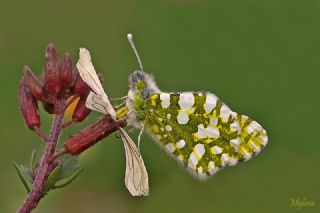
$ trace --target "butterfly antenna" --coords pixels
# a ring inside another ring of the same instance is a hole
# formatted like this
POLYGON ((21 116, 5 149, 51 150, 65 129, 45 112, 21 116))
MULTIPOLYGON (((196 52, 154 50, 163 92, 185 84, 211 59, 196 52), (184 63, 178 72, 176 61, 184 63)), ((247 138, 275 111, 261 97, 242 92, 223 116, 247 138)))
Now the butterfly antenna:
POLYGON ((133 41, 133 36, 130 32, 127 36, 129 42, 135 54, 139 64, 141 71, 143 71, 143 67, 142 62, 139 55, 137 50, 133 41))

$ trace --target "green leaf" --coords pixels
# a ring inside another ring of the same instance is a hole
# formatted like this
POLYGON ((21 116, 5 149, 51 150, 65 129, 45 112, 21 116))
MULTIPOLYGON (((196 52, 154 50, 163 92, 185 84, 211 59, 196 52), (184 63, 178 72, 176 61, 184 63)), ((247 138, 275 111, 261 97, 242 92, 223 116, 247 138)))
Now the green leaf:
POLYGON ((33 179, 32 174, 29 168, 25 167, 24 165, 20 165, 20 169, 22 173, 25 177, 28 182, 32 184, 33 183, 33 179))
POLYGON ((14 167, 16 170, 20 179, 25 187, 28 193, 29 193, 30 189, 25 176, 21 170, 20 166, 16 163, 14 162, 12 162, 14 167))
POLYGON ((77 163, 77 159, 79 159, 75 156, 70 155, 66 155, 61 158, 62 162, 61 169, 62 170, 61 174, 59 178, 59 180, 62 180, 71 176, 81 168, 77 163))
POLYGON ((32 153, 30 163, 30 170, 32 170, 34 168, 36 155, 36 150, 33 150, 32 153))
POLYGON ((82 168, 80 168, 76 171, 75 171, 69 180, 65 182, 54 186, 53 189, 63 188, 64 187, 72 183, 80 174, 80 173, 84 171, 84 169, 82 168))
POLYGON ((49 176, 46 185, 45 183, 44 192, 46 193, 51 190, 59 179, 59 178, 61 174, 61 166, 58 166, 52 170, 49 176))
POLYGON ((77 163, 77 157, 71 155, 67 155, 60 158, 61 162, 51 173, 45 186, 45 193, 46 193, 52 189, 61 188, 66 186, 73 182, 83 170, 77 163), (66 180, 67 179, 69 179, 65 182, 60 184, 57 184, 58 182, 66 180))

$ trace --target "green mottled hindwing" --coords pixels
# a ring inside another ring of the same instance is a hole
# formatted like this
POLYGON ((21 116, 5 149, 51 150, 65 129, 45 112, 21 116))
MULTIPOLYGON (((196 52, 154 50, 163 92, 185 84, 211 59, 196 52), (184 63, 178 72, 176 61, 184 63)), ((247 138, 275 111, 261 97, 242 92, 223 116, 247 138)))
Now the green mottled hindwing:
POLYGON ((209 93, 196 92, 174 93, 167 93, 161 92, 150 96, 146 103, 146 116, 144 121, 144 125, 151 135, 155 137, 160 144, 173 156, 190 170, 193 175, 202 179, 215 173, 221 168, 234 165, 241 161, 247 160, 258 153, 266 145, 268 138, 265 130, 256 122, 246 116, 233 112, 229 107, 213 94, 209 93))

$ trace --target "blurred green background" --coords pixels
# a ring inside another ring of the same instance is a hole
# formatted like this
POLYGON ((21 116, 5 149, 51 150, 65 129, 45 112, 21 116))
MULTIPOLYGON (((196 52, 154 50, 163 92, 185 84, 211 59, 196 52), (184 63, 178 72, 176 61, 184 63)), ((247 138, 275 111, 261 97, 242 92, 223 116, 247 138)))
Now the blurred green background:
MULTIPOLYGON (((159 87, 165 91, 207 90, 216 94, 234 110, 252 117, 264 126, 269 134, 269 144, 256 158, 232 168, 225 169, 206 182, 199 182, 185 172, 174 160, 169 158, 147 135, 143 135, 142 152, 149 174, 150 184, 150 197, 131 197, 124 184, 125 157, 121 141, 113 135, 80 156, 80 163, 86 171, 69 187, 51 192, 34 212, 232 212, 295 212, 300 210, 290 206, 290 199, 307 199, 315 202, 315 207, 303 207, 300 212, 320 212, 320 159, 319 114, 320 44, 320 0, 280 0, 257 1, 251 0, 237 0, 219 1, 215 0, 109 1, 104 0, 52 1, 8 1, 0 0, 0 64, 1 80, 0 129, 1 133, 0 164, 0 212, 15 212, 26 197, 26 193, 13 168, 11 161, 27 164, 33 148, 42 153, 43 144, 36 135, 24 126, 17 104, 17 91, 22 65, 27 64, 38 74, 42 71, 45 48, 49 42, 53 42, 61 55, 66 51, 70 52, 76 63, 79 47, 87 47, 91 52, 96 69, 105 75, 104 87, 111 97, 121 97, 128 91, 127 78, 128 74, 139 67, 126 38, 128 31, 133 33, 146 70, 154 74, 159 87)), ((88 120, 64 132, 61 141, 99 118, 99 113, 92 113, 88 120)), ((43 129, 49 130, 52 117, 42 113, 43 129)), ((136 138, 137 132, 130 134, 136 138)))

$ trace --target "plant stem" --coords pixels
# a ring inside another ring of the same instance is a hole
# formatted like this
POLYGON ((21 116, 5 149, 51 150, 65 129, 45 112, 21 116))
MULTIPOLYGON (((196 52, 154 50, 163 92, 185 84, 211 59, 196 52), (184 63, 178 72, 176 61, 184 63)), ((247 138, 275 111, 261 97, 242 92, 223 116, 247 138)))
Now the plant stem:
POLYGON ((31 190, 28 195, 18 212, 21 213, 28 213, 32 211, 38 204, 40 200, 44 195, 43 190, 46 183, 51 170, 54 165, 51 159, 54 155, 58 141, 62 128, 62 124, 64 115, 65 107, 64 100, 59 100, 57 104, 59 112, 55 117, 53 123, 51 133, 46 144, 44 152, 36 175, 31 190))
POLYGON ((63 149, 59 151, 52 156, 49 161, 50 163, 53 162, 60 157, 66 154, 68 154, 68 150, 64 149, 63 149))

